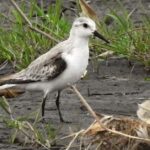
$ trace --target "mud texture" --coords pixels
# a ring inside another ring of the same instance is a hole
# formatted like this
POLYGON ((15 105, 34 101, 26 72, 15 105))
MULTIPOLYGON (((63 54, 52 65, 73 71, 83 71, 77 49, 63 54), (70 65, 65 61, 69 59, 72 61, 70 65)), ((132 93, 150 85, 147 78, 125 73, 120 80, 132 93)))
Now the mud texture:
MULTIPOLYGON (((135 66, 131 73, 132 67, 129 67, 129 62, 125 59, 116 58, 114 59, 110 59, 106 62, 100 62, 97 69, 99 73, 93 71, 91 62, 88 69, 88 74, 86 79, 80 81, 77 85, 78 88, 82 94, 94 110, 98 113, 136 117, 137 104, 141 102, 150 98, 150 82, 143 80, 147 77, 150 76, 150 74, 146 73, 142 65, 138 64, 134 64, 135 66)), ((77 131, 84 128, 89 126, 93 119, 81 104, 79 98, 70 90, 67 89, 62 92, 61 99, 61 110, 63 114, 64 119, 71 122, 68 124, 64 123, 60 123, 58 113, 56 109, 55 100, 55 94, 51 94, 48 99, 46 105, 46 114, 45 112, 46 122, 52 123, 52 126, 56 129, 58 133, 58 137, 64 136, 69 134, 70 130, 77 131)), ((15 116, 15 117, 19 116, 28 115, 32 112, 36 111, 40 107, 43 94, 35 92, 34 93, 26 92, 26 93, 16 98, 8 99, 9 102, 15 116)), ((15 144, 10 146, 8 139, 9 139, 10 132, 1 122, 0 127, 0 138, 1 144, 0 149, 14 149, 23 150, 26 148, 15 144)), ((31 123, 34 118, 31 118, 31 123)), ((10 71, 6 69, 5 71, 10 71)))

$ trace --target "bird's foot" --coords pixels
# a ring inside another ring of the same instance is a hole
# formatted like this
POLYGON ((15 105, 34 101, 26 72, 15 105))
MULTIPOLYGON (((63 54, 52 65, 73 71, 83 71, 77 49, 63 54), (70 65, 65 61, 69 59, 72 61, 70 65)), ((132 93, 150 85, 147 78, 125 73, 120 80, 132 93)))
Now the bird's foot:
POLYGON ((61 123, 65 123, 69 124, 73 122, 66 120, 64 120, 61 116, 60 121, 61 123))

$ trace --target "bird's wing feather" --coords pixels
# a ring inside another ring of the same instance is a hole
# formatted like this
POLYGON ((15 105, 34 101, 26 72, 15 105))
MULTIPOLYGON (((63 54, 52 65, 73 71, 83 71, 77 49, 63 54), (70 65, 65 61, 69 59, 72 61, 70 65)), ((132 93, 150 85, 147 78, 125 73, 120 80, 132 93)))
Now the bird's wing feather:
POLYGON ((33 65, 33 64, 26 69, 25 72, 18 77, 18 79, 20 78, 24 80, 29 80, 34 82, 35 81, 42 81, 51 80, 57 77, 58 76, 65 70, 67 65, 64 59, 61 57, 62 53, 59 53, 53 57, 48 61, 46 61, 39 63, 33 65))
MULTIPOLYGON (((64 46, 65 45, 67 45, 65 41, 61 43, 60 43, 54 47, 48 52, 42 55, 35 60, 25 69, 17 73, 0 79, 0 85, 7 84, 19 84, 32 82, 43 81, 51 80, 57 77, 66 69, 67 65, 65 61, 62 57, 62 55, 64 51, 64 49, 62 49, 64 46)), ((65 50, 70 49, 69 48, 65 46, 65 48, 65 50)))
POLYGON ((46 61, 39 63, 37 63, 33 65, 33 64, 26 69, 17 74, 16 73, 16 78, 13 78, 9 80, 5 81, 5 84, 17 84, 33 82, 42 81, 46 81, 51 80, 57 77, 66 69, 67 65, 65 61, 61 56, 61 53, 58 53, 57 55, 49 60, 49 61, 50 62, 46 61))

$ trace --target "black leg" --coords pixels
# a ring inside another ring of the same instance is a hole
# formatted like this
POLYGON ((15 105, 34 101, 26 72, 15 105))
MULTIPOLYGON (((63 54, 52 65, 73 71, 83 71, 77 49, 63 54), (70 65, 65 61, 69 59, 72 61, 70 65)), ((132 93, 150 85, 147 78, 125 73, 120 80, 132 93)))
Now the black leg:
POLYGON ((60 100, 59 102, 60 98, 61 91, 58 91, 58 94, 56 98, 56 105, 58 110, 59 116, 61 122, 65 122, 62 116, 60 109, 60 100))
POLYGON ((45 105, 47 97, 47 94, 45 94, 42 102, 42 108, 41 106, 42 114, 42 118, 44 118, 45 110, 45 105))

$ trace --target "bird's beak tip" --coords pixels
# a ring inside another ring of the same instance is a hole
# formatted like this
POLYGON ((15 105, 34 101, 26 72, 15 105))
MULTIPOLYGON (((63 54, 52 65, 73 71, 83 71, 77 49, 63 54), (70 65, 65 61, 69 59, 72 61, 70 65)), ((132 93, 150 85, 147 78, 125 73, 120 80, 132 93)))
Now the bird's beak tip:
POLYGON ((110 42, 106 39, 105 38, 105 37, 98 32, 96 31, 94 31, 93 34, 94 36, 104 41, 109 44, 110 42))

